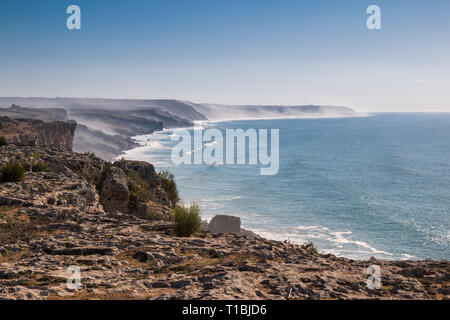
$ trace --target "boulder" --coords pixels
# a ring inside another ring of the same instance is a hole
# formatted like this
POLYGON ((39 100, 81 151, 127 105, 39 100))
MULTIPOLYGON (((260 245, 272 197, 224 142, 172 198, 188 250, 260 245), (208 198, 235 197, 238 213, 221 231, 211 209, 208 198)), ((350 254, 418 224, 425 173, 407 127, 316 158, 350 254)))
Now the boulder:
POLYGON ((240 235, 241 227, 241 221, 239 217, 224 215, 216 215, 209 223, 208 227, 208 231, 214 233, 233 233, 235 234, 240 235))
POLYGON ((102 188, 100 195, 100 202, 106 212, 113 212, 117 211, 122 212, 126 212, 129 198, 129 190, 127 184, 127 176, 120 168, 112 166, 109 170, 103 183, 102 188))
POLYGON ((139 201, 133 205, 128 207, 129 214, 133 215, 139 218, 154 220, 162 220, 171 221, 173 217, 172 211, 168 207, 161 204, 153 201, 149 201, 145 202, 139 201))

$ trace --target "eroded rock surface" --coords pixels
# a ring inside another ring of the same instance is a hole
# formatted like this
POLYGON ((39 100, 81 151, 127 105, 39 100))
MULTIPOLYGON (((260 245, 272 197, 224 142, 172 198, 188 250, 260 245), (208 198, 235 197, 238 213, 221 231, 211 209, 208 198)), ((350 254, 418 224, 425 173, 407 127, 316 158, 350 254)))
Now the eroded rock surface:
POLYGON ((101 194, 101 202, 105 210, 109 212, 119 211, 120 212, 126 212, 130 194, 127 184, 127 177, 125 173, 119 168, 112 166, 108 171, 102 183, 101 194))

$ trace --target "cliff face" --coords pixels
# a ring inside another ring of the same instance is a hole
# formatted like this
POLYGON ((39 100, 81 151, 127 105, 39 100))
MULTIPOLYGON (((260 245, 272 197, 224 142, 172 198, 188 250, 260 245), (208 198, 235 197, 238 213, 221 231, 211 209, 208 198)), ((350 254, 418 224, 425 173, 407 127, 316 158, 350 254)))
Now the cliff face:
POLYGON ((69 122, 44 122, 39 120, 25 119, 13 119, 6 117, 0 117, 0 136, 4 136, 8 142, 18 145, 53 146, 66 148, 72 150, 75 130, 77 125, 75 121, 69 122))

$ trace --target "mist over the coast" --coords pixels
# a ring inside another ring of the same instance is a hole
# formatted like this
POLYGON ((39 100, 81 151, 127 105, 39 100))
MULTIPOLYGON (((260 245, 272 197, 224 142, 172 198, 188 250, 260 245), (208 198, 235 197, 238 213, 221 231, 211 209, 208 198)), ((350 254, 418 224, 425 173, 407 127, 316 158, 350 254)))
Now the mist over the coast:
POLYGON ((203 120, 217 121, 239 119, 297 118, 338 117, 359 116, 363 115, 348 107, 305 105, 307 106, 259 106, 204 104, 169 99, 163 100, 105 99, 71 98, 37 98, 15 97, 0 97, 0 115, 9 116, 15 118, 25 117, 47 121, 64 120, 74 120, 79 124, 75 133, 74 150, 81 152, 92 152, 108 160, 115 158, 123 152, 136 146, 132 139, 132 137, 166 129, 192 126, 194 121, 203 120))

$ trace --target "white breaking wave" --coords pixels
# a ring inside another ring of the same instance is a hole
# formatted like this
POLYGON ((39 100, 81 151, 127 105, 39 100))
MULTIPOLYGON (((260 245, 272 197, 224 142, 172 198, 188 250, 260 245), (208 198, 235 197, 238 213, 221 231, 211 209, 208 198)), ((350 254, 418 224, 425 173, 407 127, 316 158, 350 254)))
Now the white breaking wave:
MULTIPOLYGON (((364 258, 365 259, 369 258, 374 255, 389 257, 393 257, 392 253, 376 249, 368 243, 363 241, 352 240, 344 236, 347 235, 351 235, 352 231, 331 231, 328 227, 320 226, 298 226, 293 228, 285 227, 276 228, 279 230, 274 231, 270 231, 266 229, 256 228, 248 228, 252 231, 264 237, 279 241, 288 241, 292 243, 300 245, 308 242, 312 242, 321 247, 323 252, 358 259, 364 258)), ((406 255, 405 259, 409 257, 406 255)))

